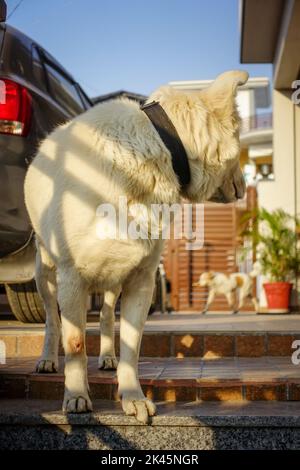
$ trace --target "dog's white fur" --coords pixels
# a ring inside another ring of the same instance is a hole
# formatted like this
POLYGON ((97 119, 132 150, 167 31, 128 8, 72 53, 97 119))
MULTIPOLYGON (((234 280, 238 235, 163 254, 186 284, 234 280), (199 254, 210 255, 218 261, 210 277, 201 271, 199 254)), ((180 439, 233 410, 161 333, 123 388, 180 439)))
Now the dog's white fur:
POLYGON ((247 298, 251 298, 256 312, 258 309, 257 299, 252 295, 253 279, 258 274, 254 269, 250 274, 242 273, 235 273, 227 274, 215 272, 206 272, 202 273, 198 281, 192 286, 208 287, 209 291, 207 301, 202 313, 206 313, 208 310, 216 295, 223 294, 226 298, 229 306, 234 313, 237 313, 244 305, 247 298), (235 293, 238 293, 238 304, 235 308, 235 293))
POLYGON ((118 208, 119 196, 127 196, 128 204, 141 203, 149 207, 153 203, 173 204, 183 197, 196 202, 219 197, 221 189, 222 201, 233 201, 244 194, 244 184, 239 165, 239 122, 235 99, 237 86, 246 82, 248 77, 247 72, 233 71, 220 75, 211 86, 204 91, 185 93, 165 86, 150 95, 149 101, 158 100, 173 122, 186 149, 191 171, 191 181, 187 189, 182 191, 172 167, 170 154, 146 115, 136 103, 125 99, 107 102, 96 106, 66 124, 59 127, 44 141, 28 171, 25 183, 25 200, 37 240, 37 286, 45 304, 47 314, 45 343, 42 357, 37 366, 38 372, 51 372, 57 370, 60 324, 56 301, 57 297, 61 312, 62 336, 65 353, 65 393, 63 407, 67 412, 82 412, 93 409, 88 393, 87 362, 85 347, 86 301, 88 292, 95 290, 105 292, 105 302, 101 314, 101 346, 99 367, 116 367, 113 334, 113 313, 116 300, 122 288, 120 331, 120 360, 117 372, 123 411, 145 423, 155 412, 155 405, 143 395, 137 375, 138 356, 144 325, 151 301, 155 274, 163 246, 162 240, 100 240, 96 234, 96 208, 103 203, 109 203, 118 208))

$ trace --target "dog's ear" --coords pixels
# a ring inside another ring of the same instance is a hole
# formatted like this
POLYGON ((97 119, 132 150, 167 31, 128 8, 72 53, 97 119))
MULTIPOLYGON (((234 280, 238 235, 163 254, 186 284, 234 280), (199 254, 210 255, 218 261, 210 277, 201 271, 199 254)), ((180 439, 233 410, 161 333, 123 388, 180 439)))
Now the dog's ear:
POLYGON ((215 275, 215 273, 213 271, 209 271, 208 273, 208 277, 209 281, 212 281, 214 279, 215 275))
POLYGON ((240 71, 227 71, 218 76, 212 84, 206 89, 202 91, 203 95, 208 106, 213 111, 217 118, 225 124, 228 119, 232 120, 236 112, 235 98, 237 91, 237 87, 246 83, 248 79, 248 73, 245 71, 240 71))
POLYGON ((243 85, 247 82, 249 76, 246 71, 235 70, 237 71, 228 71, 220 74, 210 86, 207 90, 212 94, 219 94, 229 97, 233 97, 236 95, 237 87, 243 85))

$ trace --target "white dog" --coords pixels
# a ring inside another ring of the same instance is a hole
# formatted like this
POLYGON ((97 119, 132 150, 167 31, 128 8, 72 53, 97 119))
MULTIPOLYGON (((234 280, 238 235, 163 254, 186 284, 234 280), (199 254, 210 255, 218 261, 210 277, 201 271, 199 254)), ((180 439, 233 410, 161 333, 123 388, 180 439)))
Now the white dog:
POLYGON ((216 295, 223 294, 226 298, 230 308, 232 309, 233 313, 237 313, 243 306, 247 298, 251 299, 254 305, 255 311, 258 311, 258 306, 257 299, 252 295, 253 279, 258 274, 254 270, 248 274, 242 273, 233 273, 228 275, 216 272, 205 272, 201 274, 199 281, 193 284, 193 286, 209 287, 209 292, 205 307, 202 312, 203 313, 207 312, 216 295), (238 305, 235 309, 235 300, 234 293, 238 291, 238 305))
POLYGON ((98 235, 99 221, 97 206, 107 202, 118 211, 119 198, 126 196, 129 208, 136 203, 142 203, 148 207, 152 204, 173 204, 185 198, 195 202, 205 201, 220 195, 223 202, 231 202, 244 195, 244 182, 239 166, 239 121, 235 100, 237 86, 246 82, 249 74, 240 70, 221 74, 211 86, 202 91, 185 93, 168 87, 162 87, 151 95, 148 101, 157 100, 174 125, 186 152, 191 176, 189 184, 183 187, 175 173, 170 151, 146 114, 135 102, 124 99, 97 105, 68 123, 57 128, 42 144, 28 171, 25 183, 25 199, 37 240, 36 282, 47 313, 44 350, 37 367, 38 372, 55 372, 58 364, 58 347, 61 327, 65 358, 65 391, 63 409, 67 412, 85 412, 92 409, 88 385, 85 343, 86 303, 88 291, 105 292, 104 306, 101 313, 101 346, 99 367, 116 367, 114 344, 114 305, 122 288, 120 331, 120 360, 117 371, 119 391, 125 413, 145 423, 155 412, 155 405, 143 395, 137 372, 139 352, 143 329, 151 301, 155 274, 163 247, 163 239, 125 239, 121 237, 100 239, 98 235), (61 313, 61 326, 57 309, 57 299, 61 313))

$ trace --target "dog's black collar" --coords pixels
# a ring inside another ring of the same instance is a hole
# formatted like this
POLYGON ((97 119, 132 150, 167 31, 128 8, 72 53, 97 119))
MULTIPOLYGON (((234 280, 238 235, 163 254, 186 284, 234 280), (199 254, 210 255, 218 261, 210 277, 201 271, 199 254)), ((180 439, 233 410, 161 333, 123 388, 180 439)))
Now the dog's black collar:
POLYGON ((190 182, 190 169, 186 152, 184 147, 175 127, 165 111, 158 102, 154 101, 148 104, 141 105, 141 109, 146 113, 165 145, 171 153, 172 163, 173 169, 178 178, 181 188, 185 188, 190 182))

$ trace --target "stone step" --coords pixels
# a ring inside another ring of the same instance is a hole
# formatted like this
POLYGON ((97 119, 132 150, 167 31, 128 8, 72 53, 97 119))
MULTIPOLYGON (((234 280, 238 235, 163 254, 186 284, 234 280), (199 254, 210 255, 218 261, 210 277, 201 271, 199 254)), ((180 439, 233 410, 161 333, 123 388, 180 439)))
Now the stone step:
POLYGON ((175 403, 158 403, 157 414, 152 420, 150 426, 140 424, 132 417, 125 416, 119 403, 95 400, 93 413, 78 415, 63 415, 60 410, 61 402, 50 400, 0 400, 0 448, 13 450, 22 449, 47 449, 82 450, 87 449, 150 450, 255 450, 300 449, 300 408, 298 403, 270 402, 241 403, 237 402, 175 403))
MULTIPOLYGON (((203 315, 174 313, 170 315, 151 315, 146 324, 141 347, 141 357, 202 357, 206 358, 235 357, 291 356, 293 351, 292 346, 293 341, 300 338, 300 315, 267 315, 243 314, 233 315, 220 313, 203 315)), ((0 321, 0 340, 5 342, 7 357, 20 358, 39 356, 42 350, 44 335, 44 326, 37 324, 23 324, 16 321, 0 321)), ((99 323, 88 323, 86 344, 88 356, 98 356, 100 347, 99 330, 99 323)), ((119 353, 119 322, 117 317, 116 326, 116 352, 119 353)))
MULTIPOLYGON (((182 359, 170 358, 161 359, 157 358, 141 360, 139 364, 139 375, 144 392, 146 396, 157 401, 161 400, 170 402, 183 401, 255 401, 259 400, 300 401, 300 366, 293 365, 290 358, 278 357, 262 357, 260 358, 228 358, 214 359, 186 358, 182 359)), ((33 371, 35 367, 35 358, 29 359, 9 359, 6 365, 0 366, 0 398, 9 398, 62 400, 64 387, 63 364, 63 358, 60 358, 60 366, 58 374, 38 374, 33 371)), ((97 367, 97 358, 89 357, 89 381, 92 399, 99 399, 118 400, 117 391, 117 381, 115 371, 100 371, 97 367)))

